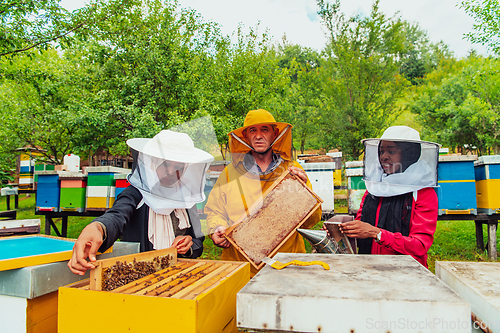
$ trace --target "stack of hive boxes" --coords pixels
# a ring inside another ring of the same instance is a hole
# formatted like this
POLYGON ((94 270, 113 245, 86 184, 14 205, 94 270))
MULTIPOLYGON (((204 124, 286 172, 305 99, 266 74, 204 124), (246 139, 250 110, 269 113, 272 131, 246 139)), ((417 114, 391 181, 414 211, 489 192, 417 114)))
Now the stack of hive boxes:
POLYGON ((59 172, 60 184, 60 211, 71 211, 84 212, 85 210, 86 188, 87 176, 81 173, 77 172, 59 172))
POLYGON ((115 178, 115 174, 126 174, 130 173, 130 169, 119 168, 108 166, 102 166, 98 167, 87 167, 86 170, 87 175, 86 208, 87 211, 104 211, 112 207, 115 200, 115 193, 116 187, 115 178))
POLYGON ((47 171, 36 171, 37 179, 36 211, 47 211, 58 212, 60 205, 60 183, 58 171, 49 170, 47 171))
POLYGON ((19 189, 28 190, 32 190, 34 181, 34 169, 35 161, 30 155, 25 153, 21 153, 20 158, 19 182, 19 189))
POLYGON ((34 175, 34 180, 33 189, 36 190, 37 190, 38 177, 37 171, 51 171, 55 170, 55 165, 51 165, 39 163, 36 163, 34 167, 35 174, 34 175))

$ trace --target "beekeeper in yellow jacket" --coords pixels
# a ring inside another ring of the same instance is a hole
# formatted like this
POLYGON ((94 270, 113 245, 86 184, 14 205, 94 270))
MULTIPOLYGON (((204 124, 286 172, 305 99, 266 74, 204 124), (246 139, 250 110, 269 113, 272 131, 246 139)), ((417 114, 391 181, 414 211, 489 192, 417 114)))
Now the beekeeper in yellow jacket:
MULTIPOLYGON (((291 124, 276 122, 273 116, 265 109, 248 111, 243 126, 229 133, 229 143, 232 161, 221 173, 209 196, 205 209, 208 227, 215 245, 223 248, 221 260, 229 260, 246 261, 245 257, 236 250, 223 235, 226 229, 231 226, 243 216, 255 202, 262 198, 263 193, 288 169, 306 183, 308 187, 312 188, 305 172, 297 162, 292 160, 292 141, 291 124)), ((282 245, 278 252, 299 253, 305 253, 304 239, 295 231, 293 236, 282 245)), ((302 228, 310 228, 321 220, 321 209, 317 209, 303 225, 302 228)), ((258 271, 252 266, 252 277, 258 271)))

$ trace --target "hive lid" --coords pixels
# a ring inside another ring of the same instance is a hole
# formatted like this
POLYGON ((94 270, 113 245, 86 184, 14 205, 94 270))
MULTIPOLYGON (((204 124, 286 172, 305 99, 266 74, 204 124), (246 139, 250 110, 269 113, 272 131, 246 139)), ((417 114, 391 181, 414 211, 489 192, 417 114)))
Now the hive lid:
POLYGON ((474 166, 478 166, 492 164, 500 164, 500 155, 489 155, 485 156, 482 156, 477 159, 478 160, 474 162, 474 166))
POLYGON ((436 275, 447 284, 471 303, 473 312, 478 316, 483 313, 497 312, 496 319, 499 319, 500 311, 500 282, 498 278, 500 275, 500 262, 467 262, 445 261, 436 261, 436 275))
POLYGON ((76 240, 49 236, 45 235, 32 235, 28 236, 24 236, 0 238, 0 271, 13 269, 42 264, 67 260, 71 258, 73 246, 76 240))
POLYGON ((35 169, 34 174, 39 175, 59 175, 59 177, 83 177, 84 175, 80 172, 73 172, 62 170, 36 170, 35 169))
POLYGON ((359 176, 363 176, 363 168, 355 168, 351 169, 346 169, 345 172, 346 177, 352 177, 359 176))
MULTIPOLYGON (((84 279, 88 279, 89 275, 89 270, 82 276, 72 273, 68 268, 66 261, 60 261, 15 269, 0 271, 0 295, 20 297, 31 299, 56 291, 60 287, 84 279)), ((101 259, 135 253, 139 253, 139 243, 121 242, 115 242, 112 247, 112 251, 106 251, 105 253, 97 255, 97 260, 101 259)))
POLYGON ((336 162, 313 162, 311 163, 305 163, 301 164, 301 165, 305 171, 313 171, 311 170, 320 171, 328 171, 335 170, 336 162))
POLYGON ((94 167, 86 167, 85 171, 87 174, 90 173, 105 173, 103 172, 112 173, 118 173, 129 174, 131 171, 131 169, 128 169, 110 166, 98 166, 94 167))
POLYGON ((364 166, 364 162, 362 161, 349 161, 345 163, 345 167, 348 168, 359 168, 364 166))
POLYGON ((475 161, 478 159, 477 155, 455 155, 457 156, 451 155, 447 155, 445 156, 439 156, 439 162, 446 162, 465 161, 475 161))

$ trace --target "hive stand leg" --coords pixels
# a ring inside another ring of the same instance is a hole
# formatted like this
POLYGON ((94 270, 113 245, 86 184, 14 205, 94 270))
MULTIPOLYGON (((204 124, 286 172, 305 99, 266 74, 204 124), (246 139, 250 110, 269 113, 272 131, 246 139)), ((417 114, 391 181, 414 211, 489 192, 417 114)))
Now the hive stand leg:
POLYGON ((51 231, 51 219, 47 214, 45 217, 45 233, 46 235, 50 235, 51 231))
POLYGON ((484 251, 483 228, 482 230, 483 221, 479 221, 477 220, 473 222, 475 222, 476 236, 476 246, 479 250, 484 251))
POLYGON ((68 218, 67 216, 63 216, 62 218, 62 222, 61 235, 63 237, 67 237, 67 232, 68 218))
POLYGON ((498 222, 499 221, 493 221, 488 224, 488 254, 489 260, 494 261, 498 260, 497 259, 497 245, 496 247, 497 240, 496 233, 498 222))

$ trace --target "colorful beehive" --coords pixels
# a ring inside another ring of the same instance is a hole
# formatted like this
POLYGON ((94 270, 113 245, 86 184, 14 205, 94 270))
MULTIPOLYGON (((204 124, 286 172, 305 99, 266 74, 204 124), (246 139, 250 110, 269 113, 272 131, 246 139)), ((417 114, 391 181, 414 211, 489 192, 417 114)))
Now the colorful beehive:
POLYGON ((249 263, 235 262, 180 259, 177 264, 112 291, 103 291, 91 290, 89 280, 64 287, 59 288, 58 333, 69 333, 88 332, 88 325, 75 325, 82 313, 101 303, 107 311, 95 311, 92 315, 92 327, 98 327, 99 331, 120 332, 175 332, 192 333, 211 332, 215 333, 228 332, 238 332, 236 325, 236 294, 249 280, 249 263))
POLYGON ((438 171, 438 187, 435 189, 438 197, 438 215, 455 214, 477 214, 476 194, 476 190, 474 168, 474 163, 477 159, 477 155, 464 155, 460 156, 439 156, 438 171))
POLYGON ((346 163, 346 168, 345 172, 348 182, 348 214, 355 215, 360 207, 361 201, 366 189, 365 183, 363 179, 363 161, 351 161, 346 163))
POLYGON ((116 188, 114 174, 126 174, 130 173, 130 169, 119 168, 108 166, 102 166, 100 167, 87 167, 86 172, 88 176, 87 180, 86 201, 85 209, 88 211, 103 211, 111 208, 115 200, 115 192, 116 188))
POLYGON ((500 197, 498 194, 500 191, 500 155, 493 155, 489 156, 480 156, 477 161, 474 162, 474 166, 476 186, 477 210, 478 213, 485 213, 489 215, 500 213, 500 197))
POLYGON ((87 176, 81 173, 77 172, 59 172, 60 186, 60 211, 72 211, 83 212, 85 211, 86 191, 87 176))
POLYGON ((33 190, 34 184, 34 169, 36 158, 43 156, 37 149, 33 148, 18 148, 17 151, 20 151, 19 160, 18 159, 19 165, 18 174, 19 176, 18 181, 20 190, 26 190, 30 191, 33 190))
POLYGON ((121 174, 116 174, 114 175, 115 183, 115 200, 121 192, 130 185, 130 184, 127 179, 128 174, 127 174, 119 173, 121 174))
POLYGON ((37 171, 51 171, 55 170, 55 165, 43 164, 35 164, 34 169, 35 173, 34 174, 34 180, 33 189, 35 190, 37 189, 38 175, 36 172, 37 171))
POLYGON ((37 184, 36 207, 34 208, 38 211, 47 211, 58 212, 60 207, 60 188, 59 171, 36 171, 37 179, 38 179, 37 184))
POLYGON ((21 154, 20 166, 19 175, 19 188, 22 189, 30 190, 33 188, 34 178, 34 171, 35 161, 32 159, 28 159, 31 157, 25 154, 21 154))
MULTIPOLYGON (((0 255, 4 256, 8 254, 9 258, 0 260, 0 332, 19 333, 24 332, 39 333, 57 332, 57 318, 58 288, 65 285, 87 278, 89 274, 81 276, 72 273, 67 266, 67 261, 71 256, 74 240, 62 239, 41 235, 28 237, 33 241, 23 244, 19 242, 15 250, 9 244, 7 252, 2 245, 2 241, 24 241, 27 237, 12 237, 0 239, 0 255)), ((118 242, 114 244, 112 252, 98 255, 98 259, 108 258, 114 256, 120 256, 139 252, 139 243, 118 242)))

